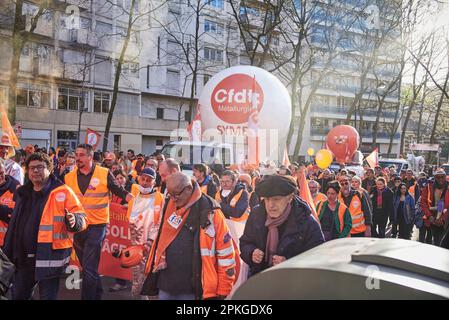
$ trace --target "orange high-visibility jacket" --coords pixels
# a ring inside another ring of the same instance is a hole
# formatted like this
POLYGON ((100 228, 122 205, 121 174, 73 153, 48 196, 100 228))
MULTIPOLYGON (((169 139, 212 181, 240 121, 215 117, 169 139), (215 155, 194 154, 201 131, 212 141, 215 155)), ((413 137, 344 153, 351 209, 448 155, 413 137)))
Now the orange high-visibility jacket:
MULTIPOLYGON (((339 231, 339 236, 346 237, 350 237, 350 233, 348 231, 348 234, 342 236, 342 233, 344 229, 345 223, 345 215, 348 209, 344 203, 339 201, 337 204, 338 208, 337 213, 338 211, 338 225, 336 222, 336 226, 338 233, 339 231)), ((323 212, 322 211, 323 206, 328 204, 327 200, 318 203, 317 208, 317 214, 320 220, 322 219, 323 212)), ((348 218, 349 223, 350 221, 348 216, 348 218)), ((348 224, 348 228, 349 230, 349 226, 348 224)))
MULTIPOLYGON (((10 191, 8 190, 2 194, 0 197, 0 204, 4 205, 12 209, 14 208, 15 202, 14 203, 13 198, 14 194, 10 191)), ((0 220, 0 247, 4 245, 4 240, 8 226, 9 225, 5 222, 0 220)))
MULTIPOLYGON (((352 225, 351 234, 355 234, 364 232, 366 231, 366 227, 365 222, 364 213, 362 210, 362 202, 361 198, 358 193, 353 195, 350 205, 348 208, 352 218, 352 225)), ((344 200, 343 199, 341 191, 337 199, 343 204, 345 204, 344 200)))
MULTIPOLYGON (((247 220, 249 216, 250 212, 249 199, 249 194, 248 197, 248 205, 244 213, 238 218, 230 217, 230 220, 239 222, 243 222, 247 220)), ((232 208, 235 208, 242 195, 244 191, 248 192, 244 189, 241 189, 240 191, 233 196, 229 204, 232 208)), ((219 193, 218 191, 214 199, 220 203, 221 203, 222 200, 220 191, 219 193)))
POLYGON ((315 207, 319 202, 323 202, 327 200, 327 196, 322 193, 318 192, 316 196, 314 197, 314 201, 315 207))
MULTIPOLYGON (((202 194, 201 199, 191 207, 189 215, 197 214, 192 210, 198 210, 200 213, 207 214, 207 219, 200 227, 195 237, 199 236, 199 248, 195 248, 195 254, 200 254, 201 258, 201 265, 199 270, 194 270, 194 287, 201 286, 202 295, 195 298, 200 299, 205 299, 217 296, 225 296, 229 295, 235 282, 237 275, 237 267, 236 258, 238 258, 234 248, 235 244, 231 236, 223 214, 217 204, 213 204, 211 199, 202 194)), ((164 236, 162 224, 167 223, 170 214, 164 212, 158 237, 153 245, 146 265, 145 272, 148 275, 153 264, 153 273, 158 263, 153 262, 160 238, 164 236)))
POLYGON ((82 218, 81 228, 73 231, 78 232, 85 230, 87 228, 88 220, 81 203, 78 199, 73 191, 66 185, 62 185, 55 188, 50 194, 44 207, 39 227, 37 242, 36 257, 36 280, 54 277, 62 274, 69 263, 73 245, 72 236, 65 223, 65 209, 74 214, 77 220, 82 218))
POLYGON ((109 173, 108 169, 96 165, 89 186, 84 194, 81 193, 78 185, 77 174, 77 170, 73 170, 65 176, 65 182, 75 193, 81 202, 89 220, 89 224, 95 225, 96 224, 105 224, 109 223, 109 202, 110 204, 109 190, 107 184, 107 178, 109 173))

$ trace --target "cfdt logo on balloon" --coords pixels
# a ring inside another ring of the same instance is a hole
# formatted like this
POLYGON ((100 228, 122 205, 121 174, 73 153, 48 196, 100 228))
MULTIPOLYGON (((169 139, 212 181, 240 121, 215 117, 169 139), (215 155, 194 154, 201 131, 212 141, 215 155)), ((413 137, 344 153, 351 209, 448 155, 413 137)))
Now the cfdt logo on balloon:
POLYGON ((261 86, 251 76, 244 74, 233 74, 220 81, 214 89, 211 96, 211 105, 214 112, 223 122, 234 124, 239 124, 247 122, 252 106, 257 106, 259 113, 263 105, 264 95, 261 86))

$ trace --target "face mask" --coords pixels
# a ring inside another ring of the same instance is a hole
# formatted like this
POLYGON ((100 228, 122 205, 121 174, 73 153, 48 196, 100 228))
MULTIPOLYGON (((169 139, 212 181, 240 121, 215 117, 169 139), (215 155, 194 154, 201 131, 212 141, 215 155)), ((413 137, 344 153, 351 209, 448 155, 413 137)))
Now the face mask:
POLYGON ((154 187, 144 188, 140 185, 139 184, 139 189, 140 193, 144 194, 148 194, 152 192, 153 188, 154 187))
POLYGON ((221 194, 222 194, 223 197, 227 197, 231 192, 231 190, 223 190, 221 194))

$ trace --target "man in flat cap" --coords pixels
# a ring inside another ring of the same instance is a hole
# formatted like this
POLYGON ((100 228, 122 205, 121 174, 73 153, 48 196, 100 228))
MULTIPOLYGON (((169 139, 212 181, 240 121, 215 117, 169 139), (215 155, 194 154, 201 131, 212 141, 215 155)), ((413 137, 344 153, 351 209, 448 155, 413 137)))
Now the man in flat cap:
POLYGON ((250 271, 249 276, 253 275, 323 243, 324 239, 320 226, 311 213, 311 209, 305 202, 295 195, 297 188, 296 182, 288 177, 279 175, 270 175, 261 180, 256 187, 256 193, 263 199, 260 205, 254 208, 246 223, 245 229, 240 241, 241 258, 249 265, 250 271))

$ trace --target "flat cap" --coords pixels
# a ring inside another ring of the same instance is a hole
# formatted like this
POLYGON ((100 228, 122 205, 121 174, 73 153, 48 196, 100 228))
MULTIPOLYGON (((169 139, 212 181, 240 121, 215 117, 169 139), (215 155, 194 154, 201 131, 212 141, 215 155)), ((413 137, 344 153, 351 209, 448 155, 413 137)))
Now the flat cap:
POLYGON ((255 192, 261 197, 287 196, 287 195, 297 192, 297 185, 294 179, 287 176, 283 176, 275 174, 276 175, 270 175, 264 176, 262 180, 256 185, 255 192))

